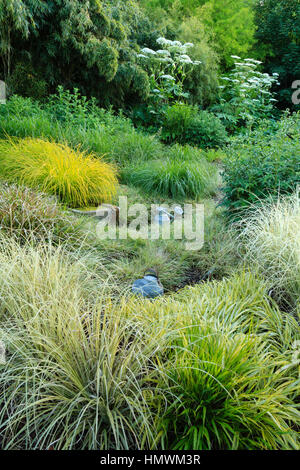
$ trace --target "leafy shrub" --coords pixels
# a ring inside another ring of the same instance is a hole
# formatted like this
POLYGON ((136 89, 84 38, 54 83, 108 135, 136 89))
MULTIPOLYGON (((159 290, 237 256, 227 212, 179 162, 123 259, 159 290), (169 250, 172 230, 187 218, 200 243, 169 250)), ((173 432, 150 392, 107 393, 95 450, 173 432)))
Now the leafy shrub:
MULTIPOLYGON (((7 101, 6 105, 0 105, 0 114, 2 131, 6 131, 6 127, 7 121, 15 122, 15 126, 19 122, 20 129, 26 124, 21 121, 25 116, 34 119, 43 119, 49 121, 49 126, 53 126, 52 132, 55 132, 56 127, 62 125, 66 128, 71 125, 79 130, 98 130, 105 126, 110 132, 130 132, 134 131, 134 127, 129 119, 124 117, 121 112, 118 116, 110 110, 103 109, 98 106, 94 97, 90 100, 80 94, 76 88, 71 92, 59 86, 56 93, 50 96, 44 104, 29 98, 14 95, 7 101)), ((47 137, 56 137, 52 134, 47 137)), ((26 136, 22 134, 15 135, 26 136)))
POLYGON ((105 110, 99 107, 95 98, 88 100, 86 96, 81 95, 76 87, 72 92, 59 86, 56 93, 50 96, 43 108, 48 114, 50 119, 68 125, 76 126, 77 128, 90 129, 98 129, 104 126, 109 130, 115 132, 132 132, 133 126, 129 119, 125 118, 121 113, 118 115, 114 114, 111 110, 105 110))
POLYGON ((78 233, 79 224, 74 217, 68 216, 57 203, 55 199, 27 188, 3 184, 0 187, 0 224, 1 232, 13 237, 23 243, 29 240, 40 241, 50 240, 53 242, 68 239, 78 233))
POLYGON ((123 181, 133 185, 142 187, 145 191, 173 198, 190 198, 197 199, 214 193, 216 186, 216 168, 204 160, 188 162, 183 160, 168 159, 165 161, 153 161, 133 167, 126 168, 122 173, 122 177, 123 181))
POLYGON ((4 104, 0 104, 1 125, 5 125, 5 120, 14 117, 18 118, 34 116, 43 112, 41 106, 38 101, 36 101, 30 98, 27 98, 16 95, 14 95, 4 104))
POLYGON ((296 80, 295 84, 298 88, 300 53, 300 43, 294 39, 300 36, 300 12, 298 2, 288 2, 285 0, 269 0, 260 4, 256 3, 254 7, 255 15, 255 22, 257 26, 255 38, 260 47, 260 54, 264 61, 267 69, 271 72, 278 72, 280 84, 278 91, 279 109, 291 108, 289 109, 299 110, 299 106, 292 100, 293 89, 291 87, 292 83, 296 80))
POLYGON ((202 148, 210 148, 222 146, 226 143, 227 139, 225 128, 224 128, 219 119, 212 114, 205 111, 201 111, 196 107, 178 103, 173 106, 168 108, 165 114, 162 126, 162 139, 166 142, 177 142, 183 144, 187 143, 198 146, 202 148))
POLYGON ((33 69, 32 65, 26 62, 18 62, 14 68, 9 81, 10 89, 14 91, 12 93, 24 96, 31 97, 35 99, 43 99, 47 95, 48 87, 47 82, 36 73, 33 69))
POLYGON ((37 188, 44 192, 56 195, 65 203, 73 207, 94 204, 111 201, 116 192, 117 179, 115 169, 111 166, 79 150, 75 151, 64 144, 59 144, 39 139, 27 138, 23 140, 0 140, 0 175, 10 182, 18 182, 32 188, 37 188))
POLYGON ((258 125, 261 119, 273 118, 276 113, 274 106, 277 100, 275 99, 271 90, 274 85, 278 83, 278 73, 272 75, 260 72, 257 68, 262 62, 252 59, 247 59, 243 60, 237 56, 231 56, 236 60, 234 70, 226 76, 221 77, 223 84, 219 87, 221 91, 220 102, 211 108, 220 118, 228 130, 232 132, 244 126, 250 128, 258 125))
POLYGON ((279 301, 285 300, 285 307, 291 302, 293 308, 299 300, 300 294, 300 203, 299 194, 297 193, 291 197, 286 198, 273 203, 265 203, 247 216, 244 220, 241 221, 242 231, 242 239, 247 250, 247 258, 251 266, 256 266, 258 270, 266 279, 273 293, 279 301))
POLYGON ((205 155, 207 160, 211 162, 222 162, 226 157, 226 152, 218 149, 209 149, 211 150, 207 150, 205 155))
POLYGON ((293 193, 300 181, 300 140, 299 123, 299 114, 292 118, 284 117, 278 125, 274 134, 264 126, 246 139, 236 139, 228 149, 228 157, 225 161, 224 179, 225 183, 224 191, 225 195, 224 202, 230 211, 240 209, 252 203, 258 202, 260 198, 264 198, 270 196, 277 197, 278 193, 293 193))

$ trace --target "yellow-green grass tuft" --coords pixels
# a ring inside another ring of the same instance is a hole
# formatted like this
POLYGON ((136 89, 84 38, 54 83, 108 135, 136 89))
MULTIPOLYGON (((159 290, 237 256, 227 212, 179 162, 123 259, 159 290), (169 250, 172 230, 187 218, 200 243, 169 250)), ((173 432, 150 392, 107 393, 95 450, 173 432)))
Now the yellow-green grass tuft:
POLYGON ((0 175, 8 181, 20 183, 32 188, 38 189, 46 193, 57 195, 61 201, 72 207, 81 207, 93 204, 97 205, 103 202, 111 202, 116 193, 117 187, 117 180, 116 169, 111 165, 79 149, 75 150, 64 144, 60 144, 40 139, 26 138, 15 140, 10 139, 0 141, 0 175))
POLYGON ((300 203, 299 194, 296 193, 290 197, 283 198, 273 202, 266 202, 261 206, 257 208, 241 222, 243 228, 242 235, 242 241, 247 248, 246 259, 252 267, 255 266, 268 282, 270 288, 277 299, 281 301, 284 299, 287 306, 295 307, 299 302, 300 290, 300 203))
POLYGON ((290 345, 297 337, 297 326, 290 317, 279 325, 277 311, 268 302, 264 282, 246 273, 221 282, 200 285, 154 302, 127 296, 114 300, 106 286, 112 283, 107 273, 98 274, 89 269, 87 261, 78 251, 76 259, 62 247, 54 248, 50 245, 20 246, 12 239, 0 238, 0 339, 7 348, 7 363, 1 366, 0 411, 0 440, 3 449, 147 449, 158 448, 181 449, 295 449, 300 447, 296 427, 299 422, 297 367, 289 353, 290 345))

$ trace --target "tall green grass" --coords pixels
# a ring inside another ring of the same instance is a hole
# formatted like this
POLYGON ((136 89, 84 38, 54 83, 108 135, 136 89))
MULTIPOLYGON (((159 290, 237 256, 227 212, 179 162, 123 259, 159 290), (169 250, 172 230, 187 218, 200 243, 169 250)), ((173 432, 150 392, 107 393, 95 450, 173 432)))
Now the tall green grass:
POLYGON ((204 449, 299 449, 299 437, 294 429, 299 424, 300 414, 296 403, 299 397, 298 376, 299 364, 293 360, 295 342, 300 340, 299 324, 289 314, 282 314, 267 295, 267 284, 249 273, 243 273, 231 279, 187 288, 172 298, 144 305, 127 306, 127 315, 137 311, 139 316, 146 319, 158 328, 167 328, 173 332, 168 355, 161 364, 160 387, 164 394, 154 398, 153 406, 159 408, 158 430, 160 434, 160 445, 166 449, 187 450, 204 449))
POLYGON ((205 156, 205 152, 195 148, 175 146, 169 148, 162 144, 156 136, 147 135, 135 130, 130 120, 120 116, 115 116, 109 111, 105 111, 95 106, 86 108, 72 106, 64 101, 61 103, 57 97, 44 107, 28 98, 14 96, 4 105, 0 105, 0 136, 5 139, 6 135, 20 137, 36 137, 53 140, 57 142, 67 143, 75 149, 79 144, 83 150, 96 153, 109 161, 113 161, 123 166, 131 162, 143 162, 160 158, 165 159, 166 155, 178 158, 192 159, 205 156))
POLYGON ((143 188, 147 193, 158 194, 177 199, 189 198, 194 199, 199 199, 214 194, 217 186, 217 169, 202 158, 198 160, 187 161, 175 159, 167 159, 163 161, 156 160, 143 164, 128 167, 122 173, 122 181, 129 184, 143 188))

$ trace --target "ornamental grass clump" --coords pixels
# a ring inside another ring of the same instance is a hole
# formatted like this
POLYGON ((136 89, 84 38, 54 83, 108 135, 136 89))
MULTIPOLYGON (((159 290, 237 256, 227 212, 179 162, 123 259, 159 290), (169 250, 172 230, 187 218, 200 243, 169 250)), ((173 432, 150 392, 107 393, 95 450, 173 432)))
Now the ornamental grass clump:
POLYGON ((246 258, 251 266, 256 266, 259 272, 264 276, 277 299, 284 299, 286 304, 290 304, 294 306, 299 303, 300 293, 300 204, 299 193, 295 193, 292 197, 280 198, 275 202, 266 202, 248 214, 240 223, 243 228, 241 236, 246 249, 246 258))
POLYGON ((149 193, 155 193, 160 195, 177 199, 189 198, 196 199, 214 194, 217 186, 217 172, 216 167, 207 162, 203 157, 203 160, 185 161, 171 158, 164 161, 153 161, 133 167, 128 167, 122 174, 122 179, 127 183, 141 187, 149 193))
POLYGON ((289 314, 282 314, 268 296, 266 283, 258 277, 245 271, 231 278, 186 288, 177 294, 157 301, 126 303, 127 315, 138 317, 154 330, 165 330, 169 341, 169 348, 165 350, 159 365, 160 370, 157 393, 153 397, 153 407, 159 410, 157 429, 161 447, 165 449, 186 450, 235 449, 299 449, 299 438, 297 432, 300 416, 297 404, 299 397, 299 363, 295 359, 294 345, 299 341, 299 327, 295 319, 289 314))
POLYGON ((117 185, 116 171, 114 167, 91 154, 72 149, 65 144, 60 144, 40 139, 27 138, 15 140, 11 139, 0 141, 0 175, 9 182, 16 182, 42 191, 49 194, 57 195, 62 202, 72 207, 78 207, 99 204, 103 202, 111 202, 116 193, 117 185))
POLYGON ((231 450, 242 449, 246 450, 287 449, 299 449, 299 442, 296 431, 292 429, 291 423, 298 424, 300 417, 291 395, 297 390, 297 382, 280 372, 262 337, 242 333, 234 335, 225 330, 219 331, 207 322, 200 323, 179 331, 177 344, 173 342, 173 355, 169 363, 165 363, 160 386, 165 392, 167 402, 163 407, 159 428, 163 448, 179 450, 207 450, 226 449, 231 450))
MULTIPOLYGON (((161 449, 299 449, 297 430, 300 417, 297 404, 299 390, 297 366, 280 341, 284 326, 274 321, 274 332, 267 332, 267 322, 261 325, 264 317, 272 316, 272 308, 266 296, 264 282, 247 274, 222 281, 183 290, 180 294, 162 298, 155 302, 122 295, 114 300, 112 293, 113 282, 103 268, 101 273, 89 268, 85 257, 78 250, 76 258, 64 247, 54 248, 50 245, 24 246, 0 236, 0 339, 6 346, 6 363, 1 366, 0 409, 0 439, 2 449, 103 449, 108 450, 161 449)), ((297 339, 294 322, 289 320, 285 336, 297 339)))
POLYGON ((150 447, 154 438, 153 429, 155 415, 151 416, 145 395, 151 391, 152 359, 158 348, 160 333, 150 335, 142 322, 122 318, 122 313, 110 295, 104 296, 108 274, 101 279, 95 272, 89 272, 82 256, 75 261, 62 247, 55 249, 49 245, 35 247, 25 246, 21 247, 12 240, 7 240, 0 238, 0 293, 2 301, 0 308, 0 338, 6 346, 7 362, 1 368, 0 407, 0 439, 2 449, 121 449, 126 450, 150 447))
POLYGON ((81 221, 73 215, 69 214, 60 206, 55 197, 46 195, 28 188, 15 185, 8 185, 4 183, 0 185, 0 223, 1 233, 13 238, 21 243, 25 243, 30 240, 36 242, 50 240, 54 243, 58 243, 65 240, 76 237, 80 234, 81 221))

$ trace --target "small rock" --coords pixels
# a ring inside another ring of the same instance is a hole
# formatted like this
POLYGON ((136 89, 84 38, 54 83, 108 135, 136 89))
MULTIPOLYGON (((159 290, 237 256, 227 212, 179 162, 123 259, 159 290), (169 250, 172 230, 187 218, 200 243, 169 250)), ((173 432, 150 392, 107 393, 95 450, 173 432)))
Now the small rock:
POLYGON ((158 278, 157 272, 153 269, 150 269, 145 272, 145 276, 141 279, 134 281, 132 288, 132 292, 137 295, 140 295, 146 298, 154 298, 160 296, 164 294, 164 290, 158 278))

